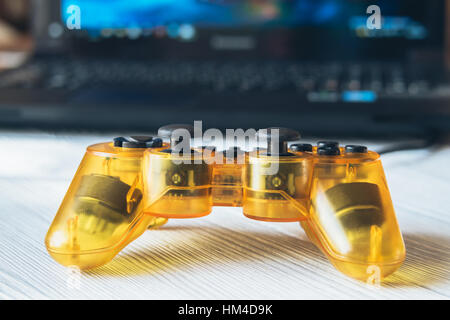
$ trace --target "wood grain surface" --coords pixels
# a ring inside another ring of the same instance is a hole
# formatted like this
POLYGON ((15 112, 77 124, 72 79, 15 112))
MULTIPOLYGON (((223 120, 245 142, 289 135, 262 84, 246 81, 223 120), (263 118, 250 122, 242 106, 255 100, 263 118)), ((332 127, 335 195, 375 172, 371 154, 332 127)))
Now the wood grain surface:
POLYGON ((88 144, 111 138, 92 135, 57 135, 38 133, 4 133, 0 134, 1 151, 0 156, 0 299, 184 299, 411 299, 450 299, 450 148, 392 153, 383 157, 386 174, 407 249, 407 259, 398 271, 386 279, 378 289, 346 277, 334 269, 325 257, 306 237, 298 223, 269 223, 250 220, 244 217, 240 208, 214 208, 212 214, 201 219, 172 220, 160 230, 149 231, 126 248, 110 263, 103 267, 80 275, 75 286, 73 280, 77 275, 53 261, 47 253, 44 244, 44 237, 88 144))

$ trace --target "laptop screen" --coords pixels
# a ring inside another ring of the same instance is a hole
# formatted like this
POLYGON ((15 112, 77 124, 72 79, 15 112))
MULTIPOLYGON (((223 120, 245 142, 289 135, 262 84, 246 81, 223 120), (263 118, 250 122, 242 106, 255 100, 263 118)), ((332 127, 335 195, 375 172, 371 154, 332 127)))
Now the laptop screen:
POLYGON ((62 0, 61 7, 62 20, 71 31, 81 33, 73 29, 82 28, 81 34, 87 39, 95 41, 104 40, 111 42, 130 40, 158 48, 157 52, 176 57, 178 51, 173 48, 187 49, 182 53, 191 56, 201 56, 213 53, 220 55, 224 50, 229 54, 272 56, 282 57, 331 58, 330 49, 335 58, 372 57, 376 56, 386 58, 403 56, 412 49, 429 49, 442 47, 444 13, 442 0, 401 0, 397 1, 387 0, 368 1, 362 0, 132 0, 62 0), (380 8, 381 29, 367 29, 368 20, 374 12, 367 9, 374 3, 380 8))

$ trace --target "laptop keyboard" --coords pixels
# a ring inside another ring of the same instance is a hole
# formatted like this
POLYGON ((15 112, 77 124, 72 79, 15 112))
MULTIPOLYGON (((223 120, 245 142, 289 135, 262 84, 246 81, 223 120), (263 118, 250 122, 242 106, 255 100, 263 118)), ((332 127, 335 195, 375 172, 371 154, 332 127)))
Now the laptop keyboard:
POLYGON ((444 78, 438 78, 436 70, 423 70, 404 66, 399 64, 379 63, 352 64, 336 63, 258 62, 247 63, 243 62, 152 62, 89 60, 41 60, 35 59, 18 69, 0 73, 0 88, 42 89, 47 90, 62 89, 70 91, 86 88, 157 88, 163 90, 191 90, 197 93, 243 93, 289 91, 305 95, 309 101, 331 101, 343 99, 370 100, 382 96, 403 97, 407 96, 450 95, 450 88, 444 78))

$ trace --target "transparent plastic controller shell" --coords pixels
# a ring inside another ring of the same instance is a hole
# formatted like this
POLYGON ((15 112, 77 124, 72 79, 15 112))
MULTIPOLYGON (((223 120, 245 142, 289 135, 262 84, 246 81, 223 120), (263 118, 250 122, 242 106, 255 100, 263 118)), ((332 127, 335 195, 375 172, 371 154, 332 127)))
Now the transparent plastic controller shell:
MULTIPOLYGON (((204 159, 191 164, 176 164, 171 153, 162 151, 168 148, 167 144, 160 148, 147 149, 115 147, 112 143, 101 143, 89 147, 49 230, 45 242, 48 252, 59 264, 87 269, 101 266, 107 263, 128 244, 149 228, 156 228, 164 224, 168 218, 193 218, 208 215, 214 206, 242 206, 244 215, 253 219, 277 222, 299 222, 312 242, 323 252, 338 270, 351 277, 366 281, 374 267, 378 269, 380 277, 384 278, 399 268, 405 257, 405 247, 395 215, 386 180, 379 155, 371 151, 359 154, 347 153, 341 147, 339 155, 318 155, 316 146, 311 152, 291 152, 291 156, 280 156, 277 160, 261 152, 245 153, 245 163, 208 164, 204 159), (265 175, 266 168, 276 161, 280 167, 276 175, 265 175)), ((196 151, 190 157, 194 159, 196 151)))

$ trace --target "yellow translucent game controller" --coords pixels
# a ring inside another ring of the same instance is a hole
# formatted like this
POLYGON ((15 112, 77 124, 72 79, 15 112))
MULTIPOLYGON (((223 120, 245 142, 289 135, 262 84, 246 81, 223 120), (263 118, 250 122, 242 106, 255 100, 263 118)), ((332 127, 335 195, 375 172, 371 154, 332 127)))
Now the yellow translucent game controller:
MULTIPOLYGON (((337 142, 320 142, 316 147, 306 144, 294 144, 288 149, 287 142, 298 140, 299 134, 294 130, 279 128, 279 143, 271 143, 271 128, 256 135, 268 140, 267 148, 245 153, 237 147, 224 152, 209 148, 191 148, 180 157, 171 150, 178 141, 163 142, 163 137, 118 137, 114 141, 89 146, 46 237, 45 244, 50 254, 59 264, 87 269, 105 265, 128 244, 150 228, 157 228, 165 224, 168 219, 201 217, 209 214, 214 206, 242 206, 244 215, 252 219, 273 222, 299 222, 312 242, 324 253, 338 270, 351 277, 366 281, 376 271, 381 279, 397 270, 405 258, 405 249, 394 211, 379 155, 363 146, 340 147, 337 142), (274 165, 278 168, 274 173, 269 170, 274 165), (219 163, 212 159, 223 158, 219 163)), ((167 135, 180 125, 161 127, 160 135, 167 135)), ((191 133, 189 126, 180 126, 191 133)))

